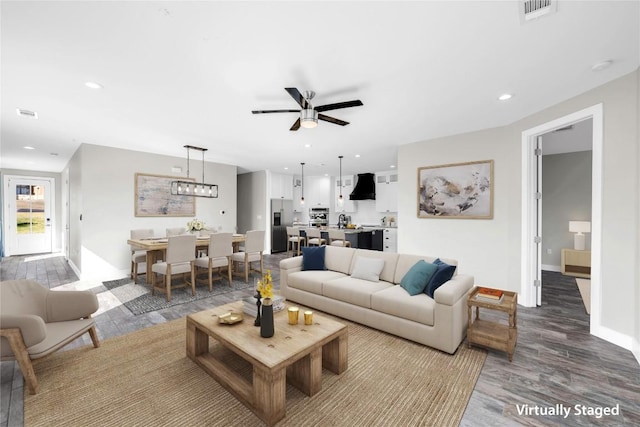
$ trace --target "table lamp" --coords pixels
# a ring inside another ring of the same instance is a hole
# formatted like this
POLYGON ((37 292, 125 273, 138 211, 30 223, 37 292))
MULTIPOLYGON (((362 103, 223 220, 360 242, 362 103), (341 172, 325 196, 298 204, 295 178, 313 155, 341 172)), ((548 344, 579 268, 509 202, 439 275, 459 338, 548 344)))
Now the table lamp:
POLYGON ((569 221, 569 231, 575 233, 574 240, 574 250, 585 250, 585 237, 583 233, 590 233, 590 221, 569 221))

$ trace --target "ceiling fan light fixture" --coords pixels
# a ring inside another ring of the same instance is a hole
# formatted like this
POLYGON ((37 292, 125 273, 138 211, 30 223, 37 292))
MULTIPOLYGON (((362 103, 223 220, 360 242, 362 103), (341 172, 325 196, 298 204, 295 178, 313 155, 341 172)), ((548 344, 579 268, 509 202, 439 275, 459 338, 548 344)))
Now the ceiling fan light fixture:
POLYGON ((300 125, 305 128, 309 129, 314 128, 318 125, 318 112, 312 109, 306 109, 301 111, 300 125))

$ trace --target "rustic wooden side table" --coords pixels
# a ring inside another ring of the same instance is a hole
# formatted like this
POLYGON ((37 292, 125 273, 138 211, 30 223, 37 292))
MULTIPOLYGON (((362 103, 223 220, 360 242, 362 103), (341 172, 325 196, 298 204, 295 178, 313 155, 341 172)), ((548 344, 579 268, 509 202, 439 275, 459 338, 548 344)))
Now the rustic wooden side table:
POLYGON ((507 352, 510 363, 512 360, 517 338, 517 292, 503 291, 503 297, 501 301, 493 302, 475 299, 479 289, 477 286, 469 295, 467 302, 468 308, 468 323, 467 334, 468 346, 471 347, 471 344, 476 344, 507 352), (509 317, 508 324, 496 321, 484 320, 480 319, 480 308, 499 311, 507 313, 509 317), (475 306, 475 320, 473 317, 472 310, 475 306))

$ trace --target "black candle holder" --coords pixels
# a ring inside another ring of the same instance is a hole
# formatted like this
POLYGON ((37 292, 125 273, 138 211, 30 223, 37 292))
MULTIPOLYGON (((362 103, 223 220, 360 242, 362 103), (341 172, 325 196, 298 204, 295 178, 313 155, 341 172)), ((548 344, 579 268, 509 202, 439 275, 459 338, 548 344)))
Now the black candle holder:
POLYGON ((260 293, 256 290, 256 294, 254 297, 256 298, 257 312, 256 318, 254 322, 254 326, 261 326, 261 297, 260 293))

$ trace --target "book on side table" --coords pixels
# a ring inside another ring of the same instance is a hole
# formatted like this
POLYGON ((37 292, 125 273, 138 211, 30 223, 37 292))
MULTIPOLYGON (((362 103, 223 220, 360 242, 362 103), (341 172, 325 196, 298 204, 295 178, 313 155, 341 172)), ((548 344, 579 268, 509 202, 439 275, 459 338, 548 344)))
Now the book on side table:
POLYGON ((487 302, 492 303, 499 303, 503 301, 504 295, 503 291, 496 289, 489 288, 483 287, 479 287, 476 294, 475 299, 479 301, 487 302))

